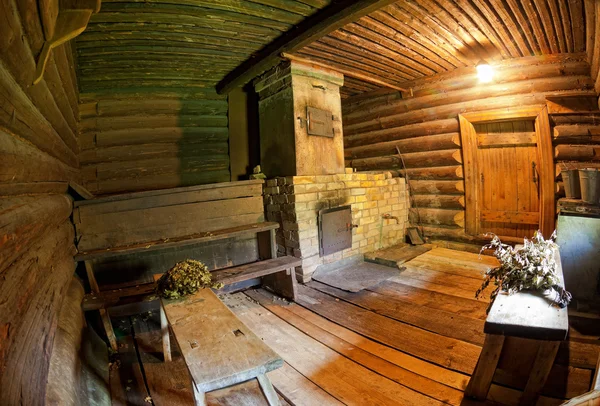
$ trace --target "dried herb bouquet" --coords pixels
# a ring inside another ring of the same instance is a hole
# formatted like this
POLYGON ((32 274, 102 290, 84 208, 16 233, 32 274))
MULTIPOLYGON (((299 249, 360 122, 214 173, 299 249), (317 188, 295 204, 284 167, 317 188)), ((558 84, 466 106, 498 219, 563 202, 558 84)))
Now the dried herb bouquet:
POLYGON ((212 288, 219 289, 223 287, 223 283, 213 283, 211 273, 206 266, 200 261, 189 259, 178 263, 164 274, 157 282, 156 292, 162 297, 170 299, 178 298, 192 294, 203 288, 212 288))
POLYGON ((561 307, 567 306, 571 300, 571 294, 558 284, 558 280, 556 272, 556 264, 554 255, 556 232, 546 241, 540 231, 536 231, 532 240, 524 239, 524 246, 517 249, 502 243, 498 236, 490 234, 493 238, 490 243, 482 247, 481 252, 488 249, 494 249, 494 255, 501 264, 497 267, 488 269, 485 274, 483 283, 474 296, 478 298, 493 280, 496 287, 489 296, 491 300, 488 312, 494 300, 501 290, 512 294, 524 290, 551 290, 555 292, 554 302, 561 307))

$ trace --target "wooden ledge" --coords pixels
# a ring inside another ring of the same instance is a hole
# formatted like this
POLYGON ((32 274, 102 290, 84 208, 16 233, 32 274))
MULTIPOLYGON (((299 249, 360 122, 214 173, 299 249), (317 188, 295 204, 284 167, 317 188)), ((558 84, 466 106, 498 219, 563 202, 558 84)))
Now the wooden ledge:
POLYGON ((151 241, 125 246, 82 252, 79 253, 74 257, 75 261, 80 261, 111 257, 141 252, 150 252, 170 248, 188 246, 206 242, 226 239, 251 234, 267 231, 279 228, 279 224, 275 222, 262 222, 241 226, 190 235, 182 237, 151 241))

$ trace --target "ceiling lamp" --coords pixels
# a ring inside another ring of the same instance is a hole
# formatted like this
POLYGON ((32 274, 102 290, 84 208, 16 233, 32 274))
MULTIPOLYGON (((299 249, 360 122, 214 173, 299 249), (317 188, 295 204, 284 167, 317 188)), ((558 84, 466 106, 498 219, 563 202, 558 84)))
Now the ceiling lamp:
POLYGON ((486 62, 485 61, 481 61, 476 65, 477 73, 480 83, 488 83, 492 81, 494 77, 494 68, 486 62))

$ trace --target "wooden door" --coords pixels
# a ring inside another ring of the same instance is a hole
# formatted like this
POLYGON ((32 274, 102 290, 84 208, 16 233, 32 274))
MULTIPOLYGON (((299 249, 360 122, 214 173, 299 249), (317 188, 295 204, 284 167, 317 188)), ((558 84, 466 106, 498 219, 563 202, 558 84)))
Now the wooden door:
POLYGON ((546 106, 532 105, 463 113, 458 115, 460 127, 463 156, 465 187, 465 230, 467 234, 480 236, 486 232, 495 232, 506 237, 513 236, 513 242, 522 241, 521 237, 530 235, 539 227, 546 239, 554 232, 555 218, 555 178, 554 155, 548 115, 546 106))
POLYGON ((478 180, 480 184, 478 190, 477 234, 492 233, 505 237, 530 238, 539 227, 539 203, 540 197, 538 151, 534 119, 496 122, 490 122, 474 124, 477 142, 478 180))

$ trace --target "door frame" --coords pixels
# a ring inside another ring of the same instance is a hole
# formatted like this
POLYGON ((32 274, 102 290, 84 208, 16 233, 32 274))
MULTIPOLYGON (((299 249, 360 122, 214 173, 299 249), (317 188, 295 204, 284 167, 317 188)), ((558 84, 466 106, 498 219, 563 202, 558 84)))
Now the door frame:
POLYGON ((555 226, 555 178, 554 155, 548 112, 546 105, 532 105, 519 107, 497 109, 458 114, 463 154, 463 159, 465 190, 465 233, 472 235, 477 235, 480 222, 479 215, 479 172, 477 156, 477 135, 473 124, 488 122, 495 122, 530 119, 534 121, 536 138, 538 160, 540 193, 539 202, 539 228, 546 239, 551 236, 555 226))

